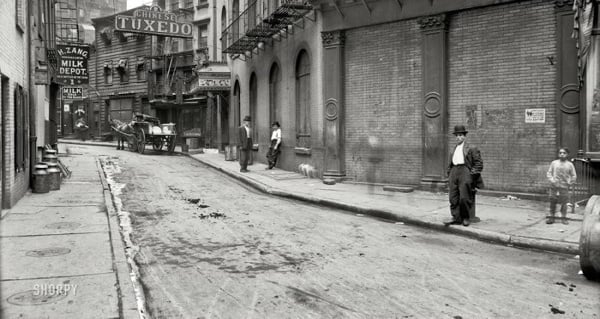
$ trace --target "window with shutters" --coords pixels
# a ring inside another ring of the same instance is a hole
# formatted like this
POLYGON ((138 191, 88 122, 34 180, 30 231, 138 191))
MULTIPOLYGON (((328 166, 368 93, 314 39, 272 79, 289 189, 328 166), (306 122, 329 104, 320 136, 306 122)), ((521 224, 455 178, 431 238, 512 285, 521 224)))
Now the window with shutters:
POLYGON ((311 79, 310 74, 310 62, 308 54, 304 49, 299 53, 296 65, 296 77, 295 75, 296 85, 296 146, 302 148, 311 148, 311 136, 310 113, 310 83, 311 79))
POLYGON ((16 85, 14 92, 14 113, 15 127, 14 134, 15 146, 14 150, 15 164, 15 168, 18 172, 25 169, 25 160, 27 157, 27 140, 26 142, 27 134, 27 114, 28 110, 26 96, 24 90, 20 85, 16 85))

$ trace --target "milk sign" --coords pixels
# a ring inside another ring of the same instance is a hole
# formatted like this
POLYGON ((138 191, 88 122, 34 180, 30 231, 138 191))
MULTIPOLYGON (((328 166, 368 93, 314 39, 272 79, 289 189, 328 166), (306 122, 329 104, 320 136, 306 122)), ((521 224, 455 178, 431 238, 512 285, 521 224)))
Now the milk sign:
POLYGON ((192 24, 185 22, 178 22, 177 17, 174 13, 166 12, 162 12, 159 6, 154 6, 149 9, 141 9, 135 10, 133 16, 117 15, 115 18, 115 29, 123 32, 140 33, 173 37, 192 38, 192 24))
POLYGON ((68 45, 57 45, 57 73, 56 78, 58 83, 64 85, 87 84, 89 81, 88 70, 89 46, 74 44, 68 45))
POLYGON ((83 88, 81 87, 62 87, 63 100, 64 99, 82 99, 83 97, 83 88))

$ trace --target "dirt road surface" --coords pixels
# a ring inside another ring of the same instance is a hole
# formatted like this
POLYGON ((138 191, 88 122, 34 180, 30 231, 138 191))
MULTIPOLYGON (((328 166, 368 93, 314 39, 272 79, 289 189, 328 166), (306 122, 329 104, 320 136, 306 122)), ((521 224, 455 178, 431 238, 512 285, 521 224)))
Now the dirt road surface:
POLYGON ((132 221, 132 241, 140 248, 136 257, 145 291, 147 308, 153 318, 600 318, 600 286, 578 275, 579 264, 575 256, 532 251, 494 245, 453 235, 441 233, 266 195, 253 190, 185 156, 155 153, 148 149, 146 155, 97 147, 77 147, 76 151, 100 157, 111 180, 123 187, 118 197, 132 221))

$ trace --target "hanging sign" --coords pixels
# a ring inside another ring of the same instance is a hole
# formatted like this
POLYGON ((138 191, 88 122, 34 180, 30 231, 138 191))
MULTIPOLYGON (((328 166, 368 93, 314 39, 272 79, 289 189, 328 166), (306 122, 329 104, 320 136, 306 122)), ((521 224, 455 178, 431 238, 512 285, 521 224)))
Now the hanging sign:
POLYGON ((63 100, 64 99, 82 99, 83 97, 83 88, 81 87, 62 87, 63 100))
POLYGON ((178 22, 177 17, 174 13, 166 12, 162 12, 159 6, 154 6, 149 9, 139 9, 134 11, 133 16, 117 15, 115 18, 115 29, 119 31, 126 32, 159 35, 173 37, 192 38, 192 24, 185 22, 178 22))
POLYGON ((87 84, 89 81, 88 70, 89 46, 74 44, 68 45, 57 45, 57 65, 58 63, 56 78, 57 82, 64 85, 87 84))

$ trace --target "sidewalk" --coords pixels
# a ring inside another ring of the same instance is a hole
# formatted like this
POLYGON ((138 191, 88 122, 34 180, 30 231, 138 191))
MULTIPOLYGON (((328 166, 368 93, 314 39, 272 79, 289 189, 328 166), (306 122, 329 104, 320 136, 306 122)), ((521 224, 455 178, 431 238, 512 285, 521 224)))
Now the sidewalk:
MULTIPOLYGON (((522 199, 510 200, 503 196, 495 196, 477 195, 477 216, 482 220, 467 227, 459 225, 443 226, 442 221, 450 217, 447 194, 416 190, 409 193, 386 191, 380 186, 346 182, 333 185, 325 185, 321 180, 308 178, 298 173, 279 169, 265 170, 267 166, 261 163, 255 163, 249 167, 250 173, 240 173, 238 161, 225 161, 223 154, 209 152, 198 154, 184 153, 184 154, 245 183, 263 192, 279 196, 350 211, 358 214, 369 215, 394 221, 457 234, 485 241, 517 247, 532 248, 560 253, 579 254, 579 239, 583 216, 584 207, 576 208, 575 214, 568 214, 569 224, 565 225, 559 222, 551 225, 545 224, 548 207, 548 202, 522 199)), ((61 143, 67 143, 116 147, 116 143, 73 140, 60 140, 61 143)))
MULTIPOLYGON (((0 243, 2 250, 0 273, 2 300, 0 318, 139 318, 137 304, 118 224, 116 213, 113 207, 108 186, 94 156, 60 156, 61 161, 71 169, 72 177, 62 181, 61 189, 44 194, 27 193, 12 209, 2 211, 0 227, 0 243)), ((66 154, 62 148, 60 154, 66 154)))
POLYGON ((240 173, 238 161, 224 161, 224 154, 204 153, 189 156, 249 185, 266 193, 354 212, 358 214, 369 215, 394 221, 462 235, 482 240, 511 246, 532 248, 562 253, 579 254, 579 238, 583 217, 583 207, 577 208, 575 214, 568 214, 569 224, 565 225, 559 222, 548 226, 545 222, 548 206, 546 202, 530 200, 509 200, 504 197, 478 195, 476 215, 482 220, 467 227, 460 225, 444 226, 442 221, 450 217, 447 193, 435 193, 416 190, 408 193, 385 191, 382 186, 377 186, 346 182, 333 185, 325 185, 321 180, 308 178, 298 173, 279 169, 267 170, 265 164, 255 163, 249 167, 250 173, 240 173))

